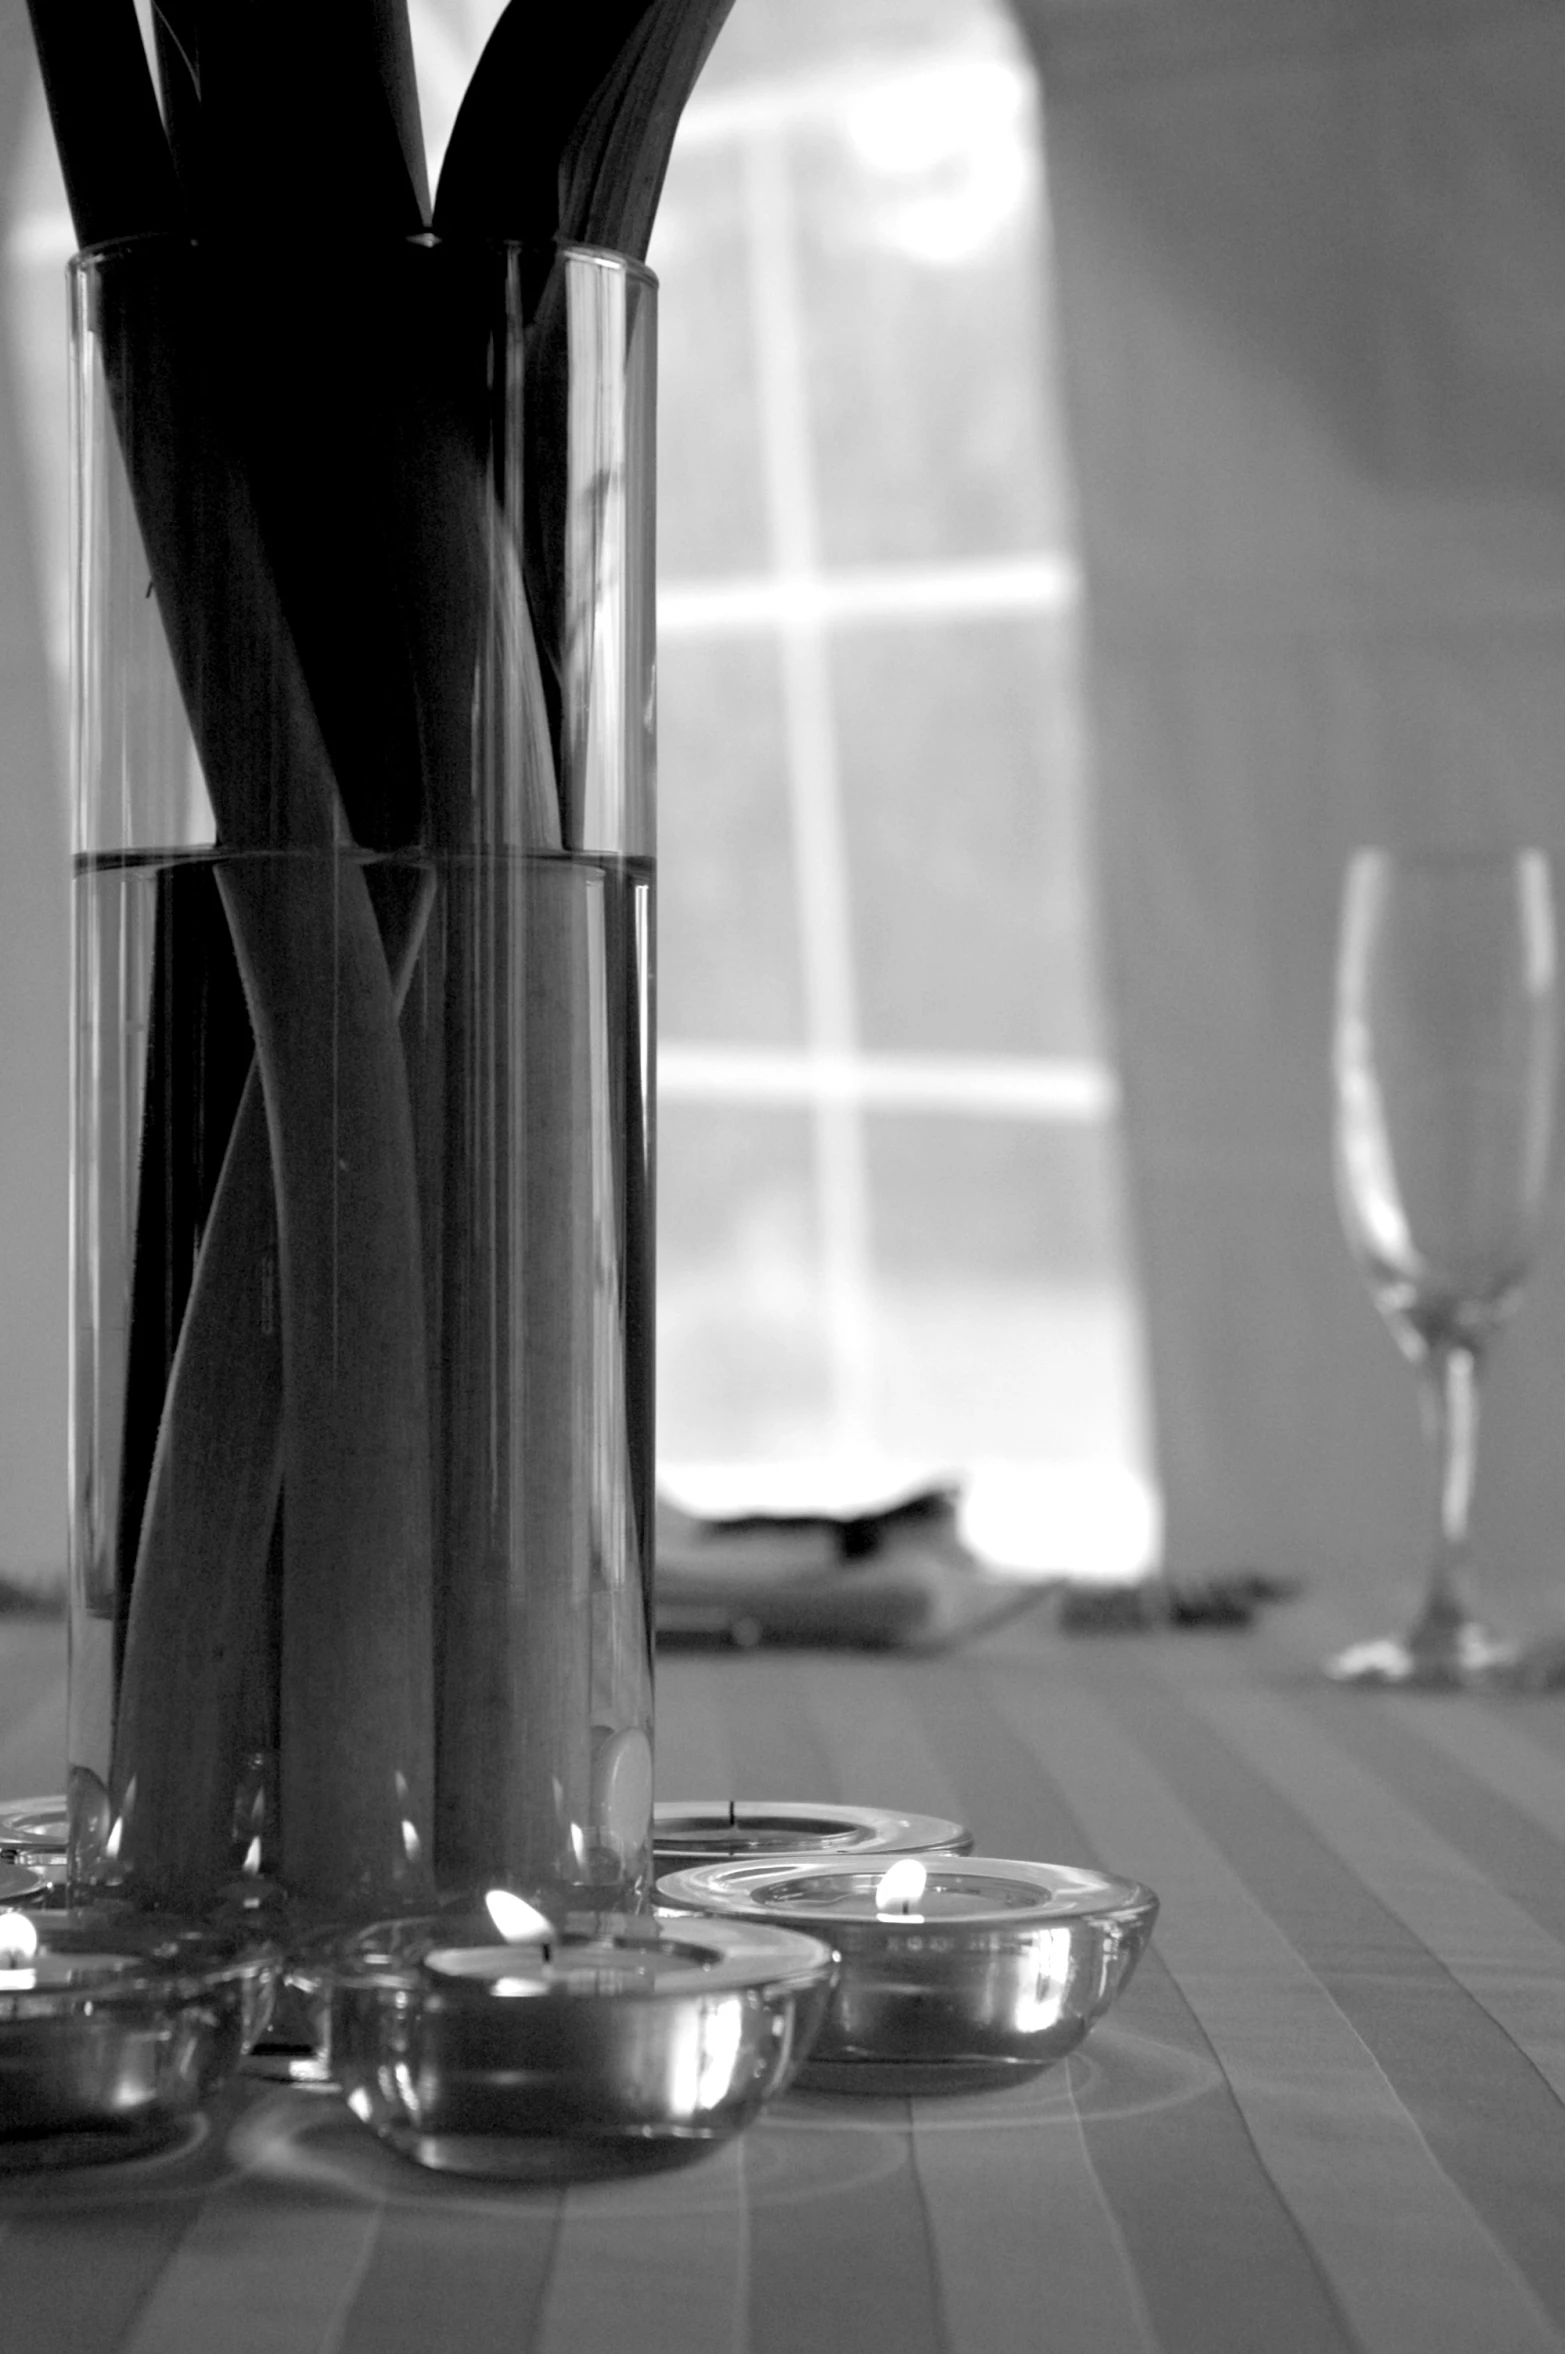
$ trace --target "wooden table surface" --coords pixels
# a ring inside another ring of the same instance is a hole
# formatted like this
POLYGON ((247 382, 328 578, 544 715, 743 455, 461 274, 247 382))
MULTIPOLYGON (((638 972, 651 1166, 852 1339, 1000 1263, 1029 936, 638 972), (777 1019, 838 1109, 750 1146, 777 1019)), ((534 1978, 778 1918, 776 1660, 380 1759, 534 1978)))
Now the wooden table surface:
MULTIPOLYGON (((1312 1662, 1347 1632, 1324 1602, 1279 1609, 1257 1632, 1057 1638, 1040 1619, 942 1661, 775 1653, 672 1658, 659 1671, 659 1783, 666 1795, 863 1801, 948 1814, 972 1824, 982 1852, 1107 1864, 1156 1887, 1164 1907, 1151 1951, 1119 2008, 1070 2062, 1001 2095, 875 2102, 789 2094, 720 2155, 642 2182, 521 2191, 430 2177, 384 2152, 330 2098, 245 2086, 225 2098, 194 2146, 110 2168, 0 2184, 0 2347, 8 2354, 626 2354, 1283 2354, 1540 2354, 1565 2342, 1565 1698, 1487 1701, 1342 1693, 1320 1684, 1312 1662)), ((58 1787, 63 1646, 52 1626, 0 1622, 0 1792, 58 1787)))

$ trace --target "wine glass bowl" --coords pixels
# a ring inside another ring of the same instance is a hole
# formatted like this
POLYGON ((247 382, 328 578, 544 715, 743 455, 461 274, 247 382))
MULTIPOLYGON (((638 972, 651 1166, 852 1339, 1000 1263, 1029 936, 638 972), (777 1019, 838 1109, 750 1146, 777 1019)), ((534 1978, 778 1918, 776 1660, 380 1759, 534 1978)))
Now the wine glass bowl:
POLYGON ((1537 1240, 1548 1177, 1555 1055, 1555 958, 1551 872, 1542 852, 1403 853, 1360 850, 1349 863, 1342 906, 1333 1061, 1337 1190, 1343 1228, 1377 1306, 1418 1376, 1438 1475, 1436 1532, 1423 1607, 1408 1634, 1355 1646, 1327 1665, 1337 1680, 1446 1687, 1501 1678, 1519 1662, 1519 1650, 1483 1625, 1468 1594, 1469 1528, 1480 1372, 1487 1350, 1518 1298, 1537 1240))

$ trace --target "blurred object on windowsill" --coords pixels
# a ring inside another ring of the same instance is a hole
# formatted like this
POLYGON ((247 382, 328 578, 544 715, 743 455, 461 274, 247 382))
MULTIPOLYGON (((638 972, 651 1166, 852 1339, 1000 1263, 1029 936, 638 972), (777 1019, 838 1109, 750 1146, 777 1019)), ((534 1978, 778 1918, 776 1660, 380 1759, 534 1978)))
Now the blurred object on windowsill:
POLYGON ((1058 1628, 1070 1633, 1247 1625, 1260 1604, 1292 1593, 1291 1583, 1251 1571, 1196 1579, 1153 1576, 1130 1582, 998 1569, 975 1552, 960 1533, 960 1483, 942 1479, 845 1510, 787 1510, 705 1515, 689 1511, 664 1494, 658 1501, 656 1603, 658 1639, 667 1646, 880 1648, 929 1653, 944 1652, 1053 1600, 1058 1628))
POLYGON ((659 1642, 754 1647, 762 1644, 940 1651, 1030 1609, 1060 1581, 996 1576, 966 1547, 957 1530, 958 1490, 943 1483, 915 1490, 869 1509, 846 1512, 753 1513, 704 1519, 660 1497, 657 1526, 656 1622, 659 1642))
POLYGON ((60 1567, 0 1572, 0 1617, 64 1617, 67 1599, 66 1571, 60 1567))

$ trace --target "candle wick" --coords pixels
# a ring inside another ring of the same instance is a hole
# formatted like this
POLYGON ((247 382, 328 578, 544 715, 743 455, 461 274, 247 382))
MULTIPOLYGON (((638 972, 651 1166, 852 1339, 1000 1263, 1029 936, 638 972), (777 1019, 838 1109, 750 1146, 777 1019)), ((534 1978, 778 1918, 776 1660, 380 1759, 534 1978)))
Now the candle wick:
POLYGON ((729 1829, 737 1828, 737 1819, 736 1804, 731 1798, 728 1803, 728 1815, 729 1829))

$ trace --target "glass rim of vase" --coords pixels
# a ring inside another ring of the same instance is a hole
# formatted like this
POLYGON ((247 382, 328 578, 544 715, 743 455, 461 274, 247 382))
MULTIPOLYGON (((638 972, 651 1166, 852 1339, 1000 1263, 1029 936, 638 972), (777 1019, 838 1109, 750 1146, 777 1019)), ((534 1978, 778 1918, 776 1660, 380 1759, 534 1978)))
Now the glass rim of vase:
MULTIPOLYGON (((366 244, 385 253, 400 247, 474 252, 484 250, 507 256, 535 255, 551 250, 561 259, 591 263, 614 275, 621 275, 656 292, 660 290, 659 276, 644 260, 611 247, 557 235, 549 241, 443 234, 427 228, 383 240, 344 240, 348 248, 366 244)), ((225 244, 177 230, 159 229, 130 232, 77 248, 67 257, 67 274, 73 277, 112 259, 153 252, 230 250, 225 244)))

